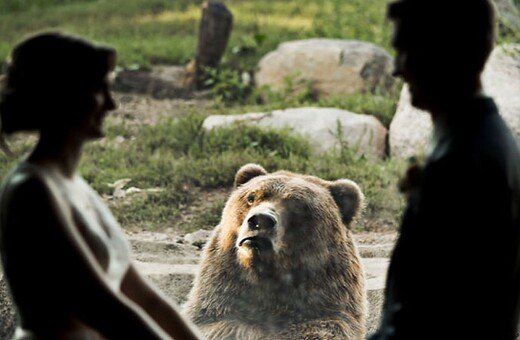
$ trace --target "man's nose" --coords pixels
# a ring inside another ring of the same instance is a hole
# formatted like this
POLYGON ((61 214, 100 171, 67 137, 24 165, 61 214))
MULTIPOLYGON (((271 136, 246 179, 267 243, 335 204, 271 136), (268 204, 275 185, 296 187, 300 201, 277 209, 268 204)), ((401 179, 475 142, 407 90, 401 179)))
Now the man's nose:
POLYGON ((394 61, 394 68, 392 74, 395 77, 403 77, 405 64, 406 60, 406 56, 403 54, 398 53, 395 58, 394 61))
POLYGON ((117 108, 117 104, 112 96, 113 95, 107 94, 105 100, 105 109, 109 111, 113 110, 117 108))

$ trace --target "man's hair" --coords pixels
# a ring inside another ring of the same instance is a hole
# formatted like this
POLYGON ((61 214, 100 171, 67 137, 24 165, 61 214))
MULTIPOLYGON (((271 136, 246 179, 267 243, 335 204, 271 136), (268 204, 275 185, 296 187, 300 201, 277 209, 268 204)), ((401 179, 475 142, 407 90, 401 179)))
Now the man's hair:
POLYGON ((479 74, 483 69, 487 59, 494 47, 496 30, 495 6, 490 0, 400 0, 389 4, 387 14, 388 18, 399 23, 399 34, 394 39, 395 46, 410 49, 418 49, 432 54, 432 59, 437 57, 442 58, 447 57, 459 70, 461 66, 468 74, 479 74))

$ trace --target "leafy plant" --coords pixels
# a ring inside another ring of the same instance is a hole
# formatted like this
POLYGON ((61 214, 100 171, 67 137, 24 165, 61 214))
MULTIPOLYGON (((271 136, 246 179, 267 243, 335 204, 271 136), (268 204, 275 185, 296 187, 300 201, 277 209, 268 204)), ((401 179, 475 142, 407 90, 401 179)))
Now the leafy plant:
POLYGON ((211 88, 216 101, 226 104, 245 102, 252 89, 252 83, 244 80, 244 76, 237 71, 227 68, 204 68, 202 77, 205 79, 204 84, 206 87, 211 88))

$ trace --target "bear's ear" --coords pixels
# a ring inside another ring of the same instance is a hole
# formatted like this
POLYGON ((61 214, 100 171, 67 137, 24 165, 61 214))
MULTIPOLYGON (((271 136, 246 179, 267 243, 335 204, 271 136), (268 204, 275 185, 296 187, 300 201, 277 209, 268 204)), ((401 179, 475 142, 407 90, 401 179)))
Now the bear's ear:
POLYGON ((257 164, 251 163, 250 163, 241 167, 237 172, 235 176, 234 184, 234 188, 236 188, 241 185, 247 182, 253 178, 258 176, 267 174, 268 172, 261 166, 257 164))
POLYGON ((347 179, 341 179, 331 183, 329 186, 329 190, 340 210, 344 224, 349 228, 351 222, 360 215, 364 208, 364 196, 359 187, 355 182, 347 179))

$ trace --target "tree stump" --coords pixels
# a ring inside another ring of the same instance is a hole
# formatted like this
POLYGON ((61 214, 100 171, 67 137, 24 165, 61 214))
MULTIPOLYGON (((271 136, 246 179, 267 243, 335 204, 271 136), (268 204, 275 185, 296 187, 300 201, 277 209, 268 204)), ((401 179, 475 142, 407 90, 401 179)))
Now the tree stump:
POLYGON ((207 67, 214 68, 218 66, 226 48, 232 27, 233 19, 232 13, 228 10, 224 4, 206 1, 202 6, 202 17, 199 29, 197 54, 195 60, 195 73, 196 85, 198 89, 203 88, 203 70, 207 67))

